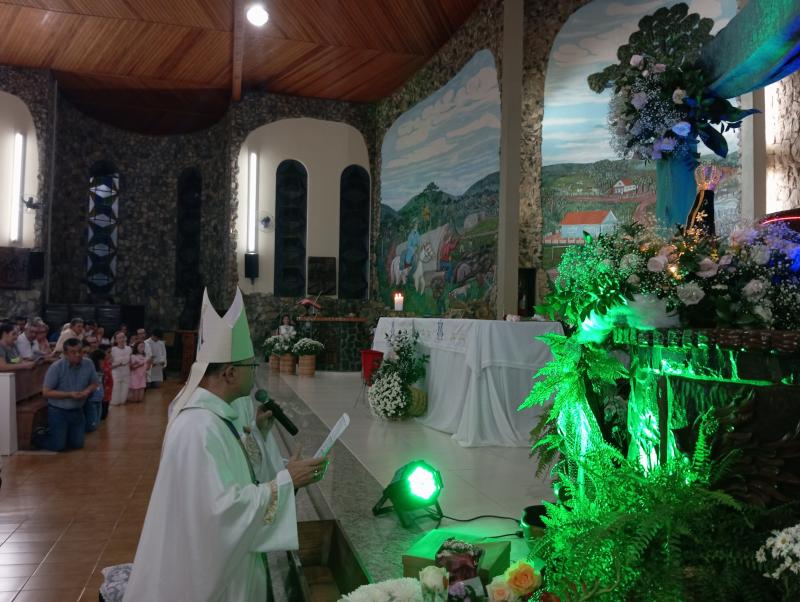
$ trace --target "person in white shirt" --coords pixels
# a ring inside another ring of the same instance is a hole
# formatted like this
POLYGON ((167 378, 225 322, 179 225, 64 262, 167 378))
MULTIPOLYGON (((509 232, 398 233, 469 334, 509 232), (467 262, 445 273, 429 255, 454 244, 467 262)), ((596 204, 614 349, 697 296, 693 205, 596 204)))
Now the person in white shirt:
POLYGON ((145 339, 145 353, 148 360, 151 360, 151 366, 147 374, 147 386, 153 388, 158 388, 164 380, 164 373, 167 363, 166 347, 163 338, 163 332, 159 329, 154 329, 149 338, 145 339))
POLYGON ((64 341, 73 338, 83 341, 84 321, 80 318, 73 318, 70 322, 61 332, 54 348, 54 353, 62 353, 64 341))
POLYGON ((36 342, 36 330, 31 321, 28 321, 25 326, 22 333, 18 337, 16 343, 17 349, 21 358, 24 360, 33 360, 36 356, 35 352, 36 342))
POLYGON ((132 352, 131 347, 127 346, 125 334, 119 330, 114 336, 115 345, 110 350, 112 374, 113 381, 112 396, 110 402, 111 405, 121 405, 126 403, 128 396, 130 384, 130 363, 132 352))
POLYGON ((220 319, 204 294, 200 331, 200 348, 186 384, 173 402, 163 446, 161 460, 131 574, 124 596, 124 602, 160 601, 207 601, 224 602, 263 601, 268 599, 268 575, 264 552, 297 549, 298 541, 294 491, 323 478, 326 460, 294 458, 286 464, 280 457, 271 431, 271 413, 260 408, 256 412, 249 396, 257 367, 240 290, 226 316, 220 319))

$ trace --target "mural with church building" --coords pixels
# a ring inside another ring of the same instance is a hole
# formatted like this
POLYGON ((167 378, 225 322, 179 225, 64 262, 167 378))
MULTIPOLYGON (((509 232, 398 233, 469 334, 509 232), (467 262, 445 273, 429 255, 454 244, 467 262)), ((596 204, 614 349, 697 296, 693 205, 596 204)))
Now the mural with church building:
MULTIPOLYGON (((611 145, 608 117, 611 90, 596 95, 587 85, 587 76, 616 61, 616 51, 638 27, 639 20, 659 8, 659 3, 630 0, 595 0, 573 13, 556 38, 549 60, 545 84, 545 107, 543 124, 542 155, 543 267, 552 274, 566 246, 583 243, 582 232, 596 233, 612 229, 614 224, 635 220, 643 222, 655 219, 656 193, 656 167, 654 162, 619 159, 611 145)), ((740 160, 737 132, 725 133, 730 152, 724 160, 701 145, 701 163, 718 165, 722 174, 715 201, 717 233, 725 235, 739 222, 741 211, 740 160)), ((736 0, 687 0, 690 12, 698 12, 715 20, 714 33, 726 25, 736 13, 736 0)), ((661 2, 662 6, 670 6, 673 2, 661 2)))
POLYGON ((384 137, 382 148, 380 236, 378 242, 378 281, 380 298, 391 307, 393 294, 398 292, 404 295, 404 309, 417 315, 439 316, 444 315, 487 318, 494 316, 498 216, 500 120, 500 97, 494 57, 489 50, 481 50, 471 59, 451 81, 397 119, 384 137))

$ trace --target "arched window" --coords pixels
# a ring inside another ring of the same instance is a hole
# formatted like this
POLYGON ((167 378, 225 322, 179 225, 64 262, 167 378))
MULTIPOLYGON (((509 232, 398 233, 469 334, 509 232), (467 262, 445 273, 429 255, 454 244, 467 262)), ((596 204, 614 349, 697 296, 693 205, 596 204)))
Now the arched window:
POLYGON ((307 215, 307 171, 301 163, 295 160, 285 160, 279 164, 276 173, 276 221, 274 291, 275 296, 291 297, 304 295, 306 290, 306 237, 307 215))
POLYGON ((119 210, 119 174, 115 164, 105 161, 100 161, 92 165, 89 171, 89 184, 88 231, 86 273, 86 280, 90 302, 108 301, 113 297, 116 274, 116 263, 118 236, 117 230, 119 210))
POLYGON ((370 180, 368 172, 362 167, 357 165, 351 165, 343 170, 340 181, 340 219, 339 242, 339 297, 349 299, 363 299, 367 297, 368 285, 370 213, 370 180))

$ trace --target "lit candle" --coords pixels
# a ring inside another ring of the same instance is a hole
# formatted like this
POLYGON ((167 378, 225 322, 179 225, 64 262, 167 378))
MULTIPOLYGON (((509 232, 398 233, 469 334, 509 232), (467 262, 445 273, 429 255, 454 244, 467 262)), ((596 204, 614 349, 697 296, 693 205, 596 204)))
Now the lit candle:
POLYGON ((403 311, 403 300, 404 302, 403 295, 400 293, 395 293, 394 296, 394 310, 400 312, 398 311, 403 311))

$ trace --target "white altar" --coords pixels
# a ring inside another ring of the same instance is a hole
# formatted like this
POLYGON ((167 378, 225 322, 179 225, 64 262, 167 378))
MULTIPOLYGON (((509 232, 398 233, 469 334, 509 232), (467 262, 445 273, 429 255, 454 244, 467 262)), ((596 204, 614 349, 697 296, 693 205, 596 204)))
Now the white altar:
POLYGON ((373 341, 373 349, 386 353, 390 349, 386 337, 399 330, 414 330, 418 332, 421 351, 430 355, 425 382, 428 398, 428 414, 418 419, 426 426, 452 434, 454 439, 464 447, 492 446, 521 447, 529 445, 529 434, 544 409, 536 407, 517 412, 517 408, 526 398, 532 386, 532 377, 551 357, 549 347, 534 338, 543 334, 564 332, 559 322, 513 322, 482 320, 423 318, 386 318, 380 318, 373 341))

